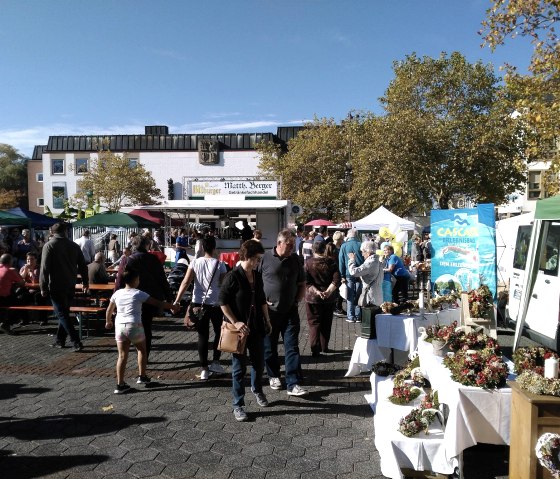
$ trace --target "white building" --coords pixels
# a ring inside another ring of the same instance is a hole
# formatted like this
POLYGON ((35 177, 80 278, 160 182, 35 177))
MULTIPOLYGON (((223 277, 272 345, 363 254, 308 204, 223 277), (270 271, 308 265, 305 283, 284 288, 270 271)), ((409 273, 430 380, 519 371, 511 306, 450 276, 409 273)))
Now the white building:
POLYGON ((55 215, 63 211, 65 201, 76 193, 78 179, 88 168, 92 158, 96 157, 100 145, 107 144, 107 148, 116 154, 126 152, 131 163, 140 162, 153 176, 165 199, 188 200, 197 196, 193 181, 236 181, 254 179, 258 176, 259 158, 255 151, 255 145, 261 141, 272 141, 285 147, 288 140, 297 134, 301 127, 279 127, 276 133, 202 134, 170 134, 167 126, 146 126, 144 135, 50 136, 47 145, 36 147, 28 168, 29 209, 42 214, 47 206, 55 215), (171 178, 173 186, 173 199, 169 195, 168 182, 171 178))

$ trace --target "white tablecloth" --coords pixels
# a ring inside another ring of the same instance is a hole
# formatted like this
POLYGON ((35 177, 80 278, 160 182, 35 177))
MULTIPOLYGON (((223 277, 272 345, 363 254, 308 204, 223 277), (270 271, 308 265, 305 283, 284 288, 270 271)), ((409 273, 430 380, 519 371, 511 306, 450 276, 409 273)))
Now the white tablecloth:
POLYGON ((487 390, 475 387, 466 387, 452 380, 449 371, 443 364, 443 358, 433 356, 431 343, 420 341, 418 348, 421 368, 430 381, 433 389, 438 391, 439 401, 449 406, 449 415, 445 433, 446 446, 449 457, 457 456, 465 449, 479 443, 496 444, 500 445, 509 444, 510 425, 511 389, 507 387, 496 390, 487 390))
POLYGON ((348 370, 344 377, 346 377, 359 375, 362 371, 368 371, 374 363, 384 360, 388 361, 391 353, 390 349, 378 347, 377 340, 358 337, 356 340, 353 351, 348 370))
POLYGON ((383 347, 396 349, 413 353, 416 349, 418 341, 418 328, 422 326, 425 327, 435 324, 449 325, 454 321, 460 322, 460 308, 455 308, 433 313, 425 313, 423 319, 419 314, 415 315, 400 315, 382 314, 376 315, 375 321, 378 346, 383 347))
POLYGON ((378 402, 377 413, 374 418, 375 436, 375 445, 381 456, 381 471, 384 476, 396 479, 402 479, 401 467, 413 469, 419 471, 433 471, 445 474, 452 474, 459 462, 454 458, 449 458, 445 443, 446 439, 441 424, 437 420, 429 427, 429 435, 422 433, 410 439, 398 432, 398 426, 400 419, 409 413, 412 409, 420 404, 422 396, 408 405, 402 406, 392 404, 387 398, 392 394, 393 380, 387 380, 378 383, 378 402))

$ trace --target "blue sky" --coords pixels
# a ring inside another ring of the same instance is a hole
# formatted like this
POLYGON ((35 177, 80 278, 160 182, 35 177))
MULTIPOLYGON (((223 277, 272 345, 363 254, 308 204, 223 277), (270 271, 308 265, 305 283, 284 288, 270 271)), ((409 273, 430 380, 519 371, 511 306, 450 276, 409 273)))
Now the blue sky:
POLYGON ((472 62, 479 60, 499 66, 508 62, 525 71, 532 51, 526 41, 516 40, 494 52, 480 47, 481 37, 477 34, 490 0, 159 0, 0 0, 2 23, 0 31, 0 143, 11 144, 29 156, 35 144, 46 144, 49 135, 143 133, 145 125, 169 125, 171 133, 276 131, 277 126, 298 125, 316 116, 343 119, 350 110, 363 109, 381 113, 378 102, 393 76, 392 62, 412 53, 436 57, 442 52, 460 51, 472 62))

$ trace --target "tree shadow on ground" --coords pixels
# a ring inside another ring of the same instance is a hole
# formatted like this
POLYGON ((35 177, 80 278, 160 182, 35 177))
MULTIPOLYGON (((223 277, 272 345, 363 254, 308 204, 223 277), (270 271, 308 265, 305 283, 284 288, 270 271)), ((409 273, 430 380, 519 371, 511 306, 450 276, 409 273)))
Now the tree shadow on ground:
POLYGON ((91 464, 99 464, 111 458, 105 455, 70 455, 62 457, 58 456, 15 456, 9 451, 3 449, 0 453, 0 470, 2 470, 2 476, 8 478, 28 479, 40 477, 58 472, 67 470, 69 471, 75 467, 91 464))
POLYGON ((136 425, 151 423, 162 422, 165 418, 155 417, 139 417, 133 418, 118 414, 105 413, 107 414, 78 414, 58 415, 27 419, 20 419, 9 417, 0 417, 0 427, 3 431, 3 435, 13 437, 17 439, 32 441, 54 439, 62 439, 83 436, 95 436, 112 432, 136 425))
POLYGON ((47 392, 52 390, 49 388, 45 388, 29 387, 24 384, 2 383, 0 390, 0 400, 12 399, 22 394, 39 394, 47 392))

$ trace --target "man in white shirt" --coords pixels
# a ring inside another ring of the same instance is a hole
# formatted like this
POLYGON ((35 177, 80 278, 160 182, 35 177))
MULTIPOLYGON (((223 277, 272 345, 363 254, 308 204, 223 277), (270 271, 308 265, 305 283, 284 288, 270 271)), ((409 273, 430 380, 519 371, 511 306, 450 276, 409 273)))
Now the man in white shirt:
POLYGON ((95 249, 93 241, 90 238, 90 231, 86 229, 83 231, 82 236, 75 242, 79 245, 87 265, 93 262, 95 257, 95 249))

